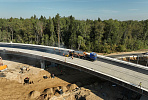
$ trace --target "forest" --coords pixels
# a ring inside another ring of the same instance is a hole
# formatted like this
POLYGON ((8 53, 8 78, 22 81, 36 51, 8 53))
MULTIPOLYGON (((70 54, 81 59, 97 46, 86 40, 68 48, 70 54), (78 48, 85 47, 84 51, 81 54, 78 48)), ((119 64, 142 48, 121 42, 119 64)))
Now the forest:
POLYGON ((92 51, 100 53, 104 53, 121 52, 136 50, 148 48, 148 20, 136 21, 138 20, 132 20, 122 21, 110 19, 106 20, 101 20, 98 16, 98 20, 89 20, 91 19, 83 20, 79 20, 75 19, 72 15, 68 17, 62 17, 58 14, 54 16, 56 17, 51 18, 51 17, 47 18, 41 15, 39 19, 35 15, 25 19, 21 17, 19 18, 12 18, 12 17, 8 19, 2 18, 0 18, 0 42, 6 42, 34 44, 50 46, 55 46, 85 51, 92 51))

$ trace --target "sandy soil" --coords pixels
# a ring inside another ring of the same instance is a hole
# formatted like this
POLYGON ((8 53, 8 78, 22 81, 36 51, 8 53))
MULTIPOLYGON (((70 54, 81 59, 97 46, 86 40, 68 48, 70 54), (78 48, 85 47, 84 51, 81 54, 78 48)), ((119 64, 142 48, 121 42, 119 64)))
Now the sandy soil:
MULTIPOLYGON (((123 93, 128 94, 130 91, 118 86, 104 80, 99 79, 96 77, 80 71, 73 69, 61 66, 53 67, 49 67, 44 70, 24 64, 18 62, 14 62, 6 60, 3 60, 4 64, 8 64, 8 70, 4 71, 5 72, 0 72, 0 92, 1 92, 0 96, 0 100, 116 100, 123 97, 123 93), (24 84, 24 78, 29 77, 31 84, 24 84), (64 93, 62 94, 59 93, 59 89, 62 89, 64 93), (53 73, 55 74, 55 78, 51 78, 51 77, 52 72, 53 73), (22 74, 20 68, 24 69, 22 74), (43 76, 47 76, 47 79, 44 79, 43 76), (26 71, 26 68, 30 69, 28 70, 30 71, 26 71), (126 91, 126 92, 123 91, 127 90, 126 91)), ((132 95, 134 99, 138 94, 134 95, 132 95)), ((131 92, 134 94, 136 93, 131 92)), ((127 99, 122 99, 125 100, 127 99)))

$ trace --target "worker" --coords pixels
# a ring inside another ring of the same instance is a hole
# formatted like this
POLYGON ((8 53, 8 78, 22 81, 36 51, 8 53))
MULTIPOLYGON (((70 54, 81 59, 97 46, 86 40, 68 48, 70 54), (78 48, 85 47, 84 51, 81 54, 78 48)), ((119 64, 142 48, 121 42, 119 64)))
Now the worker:
POLYGON ((54 74, 52 74, 51 77, 54 78, 55 78, 54 74))
POLYGON ((142 82, 140 82, 138 86, 141 88, 142 86, 142 82))
POLYGON ((61 88, 59 91, 60 94, 63 94, 63 90, 61 88))
POLYGON ((24 84, 29 84, 29 78, 27 76, 24 80, 24 84))
POLYGON ((72 61, 73 59, 73 54, 72 56, 72 61))
POLYGON ((69 50, 69 56, 71 56, 71 52, 69 50))
POLYGON ((20 68, 21 72, 20 70, 20 73, 23 73, 23 68, 20 68))
POLYGON ((27 67, 26 70, 27 71, 31 70, 27 67))

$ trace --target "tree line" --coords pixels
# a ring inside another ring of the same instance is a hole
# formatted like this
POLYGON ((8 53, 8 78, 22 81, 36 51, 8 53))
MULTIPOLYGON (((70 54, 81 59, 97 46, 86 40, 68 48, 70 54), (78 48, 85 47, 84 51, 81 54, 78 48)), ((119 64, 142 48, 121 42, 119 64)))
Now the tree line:
POLYGON ((98 20, 76 20, 72 15, 68 17, 61 17, 58 13, 55 17, 51 18, 51 17, 47 18, 42 16, 38 19, 35 15, 30 18, 25 19, 21 17, 19 19, 17 18, 12 18, 12 17, 8 19, 0 18, 0 42, 9 42, 22 43, 35 44, 51 46, 56 46, 86 51, 91 51, 103 53, 107 53, 127 51, 136 50, 148 47, 148 20, 136 21, 135 20, 121 21, 111 19, 107 20, 101 20, 99 17, 98 20))

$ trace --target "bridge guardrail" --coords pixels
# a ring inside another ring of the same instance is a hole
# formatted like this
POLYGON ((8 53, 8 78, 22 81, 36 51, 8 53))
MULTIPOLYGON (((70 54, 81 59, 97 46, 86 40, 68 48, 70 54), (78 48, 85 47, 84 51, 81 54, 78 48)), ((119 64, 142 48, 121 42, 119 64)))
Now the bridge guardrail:
POLYGON ((36 48, 37 47, 43 48, 56 49, 58 50, 61 49, 59 50, 70 51, 68 50, 75 51, 71 49, 62 48, 50 46, 38 45, 33 44, 29 44, 17 43, 8 43, 0 42, 0 44, 5 45, 7 44, 9 46, 23 46, 21 45, 28 47, 32 47, 36 48))

